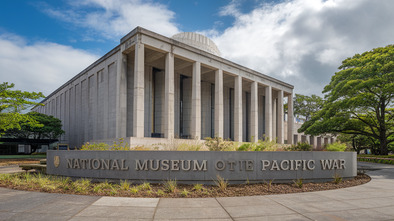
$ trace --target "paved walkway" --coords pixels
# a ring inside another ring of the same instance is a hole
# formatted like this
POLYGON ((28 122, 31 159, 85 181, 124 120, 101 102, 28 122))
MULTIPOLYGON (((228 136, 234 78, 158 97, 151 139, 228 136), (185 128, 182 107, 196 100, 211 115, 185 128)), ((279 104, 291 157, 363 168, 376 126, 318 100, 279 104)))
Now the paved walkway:
POLYGON ((86 196, 54 194, 20 191, 0 188, 0 220, 271 220, 385 220, 394 220, 394 166, 369 163, 359 163, 359 167, 366 169, 374 169, 366 172, 372 177, 372 181, 360 186, 336 190, 293 194, 262 196, 217 198, 182 199, 156 198, 131 198, 86 196))

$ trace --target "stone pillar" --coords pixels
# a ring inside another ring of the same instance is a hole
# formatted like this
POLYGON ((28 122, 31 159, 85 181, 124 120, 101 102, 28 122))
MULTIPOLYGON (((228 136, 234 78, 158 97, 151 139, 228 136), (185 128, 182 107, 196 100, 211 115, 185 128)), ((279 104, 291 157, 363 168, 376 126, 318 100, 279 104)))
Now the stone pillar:
POLYGON ((192 111, 191 118, 191 135, 193 139, 200 139, 201 135, 201 63, 199 62, 194 62, 193 64, 192 89, 192 108, 191 113, 192 111))
POLYGON ((277 136, 277 99, 275 98, 273 99, 272 100, 272 139, 275 140, 276 140, 277 136))
POLYGON ((117 87, 116 96, 116 138, 119 138, 126 137, 127 119, 127 55, 122 53, 123 52, 119 52, 117 62, 117 74, 116 83, 117 87))
POLYGON ((283 144, 284 142, 284 112, 283 101, 284 97, 283 90, 280 90, 278 93, 278 120, 277 125, 278 125, 277 129, 278 133, 277 136, 278 140, 276 141, 280 144, 283 144))
POLYGON ((293 133, 294 123, 293 106, 293 94, 291 93, 292 94, 288 95, 288 128, 288 139, 287 143, 289 144, 293 144, 293 137, 294 131, 293 133))
POLYGON ((317 140, 317 136, 311 136, 311 140, 313 140, 313 150, 317 150, 318 149, 317 140))
POLYGON ((267 86, 265 89, 265 139, 273 140, 272 139, 272 88, 271 86, 267 86))
POLYGON ((135 51, 134 74, 134 90, 133 109, 134 107, 133 116, 133 137, 144 137, 144 44, 138 42, 135 46, 135 51))
POLYGON ((171 52, 166 54, 165 63, 165 95, 164 108, 165 106, 164 113, 164 136, 167 138, 174 138, 174 94, 175 96, 174 89, 174 56, 171 52))
POLYGON ((219 69, 215 71, 215 123, 214 121, 215 127, 215 136, 223 138, 224 134, 224 114, 223 93, 223 71, 219 69))
POLYGON ((242 77, 240 76, 236 76, 235 78, 234 97, 234 141, 237 141, 242 142, 243 135, 242 132, 242 123, 242 77))
POLYGON ((258 140, 258 85, 256 81, 253 81, 251 85, 251 116, 250 120, 251 132, 251 142, 257 142, 258 140))

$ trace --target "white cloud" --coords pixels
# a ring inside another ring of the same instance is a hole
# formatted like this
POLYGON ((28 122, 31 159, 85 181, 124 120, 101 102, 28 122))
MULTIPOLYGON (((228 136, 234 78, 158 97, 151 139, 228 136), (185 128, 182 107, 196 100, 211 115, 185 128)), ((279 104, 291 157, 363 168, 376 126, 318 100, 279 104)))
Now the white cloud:
POLYGON ((393 44, 394 30, 394 2, 390 0, 371 1, 364 0, 288 0, 277 4, 261 4, 249 13, 242 13, 235 7, 243 1, 233 1, 227 6, 221 9, 221 15, 234 16, 235 20, 233 25, 220 34, 215 30, 206 30, 217 44, 224 57, 251 68, 295 85, 295 93, 312 94, 321 94, 323 87, 329 83, 331 77, 337 70, 343 59, 374 48, 393 44))
POLYGON ((70 2, 70 9, 66 10, 55 9, 48 6, 45 7, 44 11, 51 16, 84 28, 88 28, 88 30, 93 31, 89 35, 97 36, 98 35, 108 39, 118 40, 136 27, 140 26, 164 35, 168 37, 180 32, 173 21, 175 13, 169 10, 165 5, 149 1, 137 0, 80 0, 82 1, 70 2))
POLYGON ((1 82, 6 82, 15 83, 15 89, 26 91, 42 92, 47 96, 56 89, 69 80, 85 68, 96 60, 98 56, 79 49, 75 49, 71 47, 49 42, 38 42, 30 45, 26 43, 22 37, 16 35, 4 34, 0 36, 0 76, 1 82))

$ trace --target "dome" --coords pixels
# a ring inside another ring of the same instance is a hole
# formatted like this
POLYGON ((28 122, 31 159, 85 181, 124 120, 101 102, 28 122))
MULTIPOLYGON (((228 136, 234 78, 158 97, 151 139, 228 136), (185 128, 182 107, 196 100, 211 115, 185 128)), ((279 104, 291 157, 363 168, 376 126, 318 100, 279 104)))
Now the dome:
POLYGON ((215 55, 220 56, 220 52, 218 48, 214 42, 212 40, 205 36, 197 33, 191 32, 183 32, 172 36, 172 39, 179 41, 186 44, 197 48, 207 52, 215 55))

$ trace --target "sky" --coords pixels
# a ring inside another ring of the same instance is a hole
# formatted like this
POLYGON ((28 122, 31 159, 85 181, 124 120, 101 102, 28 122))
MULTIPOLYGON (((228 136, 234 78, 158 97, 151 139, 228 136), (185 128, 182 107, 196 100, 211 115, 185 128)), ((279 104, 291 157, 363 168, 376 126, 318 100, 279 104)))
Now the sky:
POLYGON ((323 97, 322 91, 335 73, 343 60, 356 54, 394 43, 394 0, 234 0, 230 1, 220 0, 63 0, 2 0, 0 10, 0 82, 13 82, 18 90, 42 92, 48 95, 106 53, 118 45, 121 38, 136 27, 140 26, 168 37, 181 32, 196 32, 206 35, 216 43, 223 57, 229 60, 291 84, 295 86, 295 93, 307 95, 315 94, 323 97))

